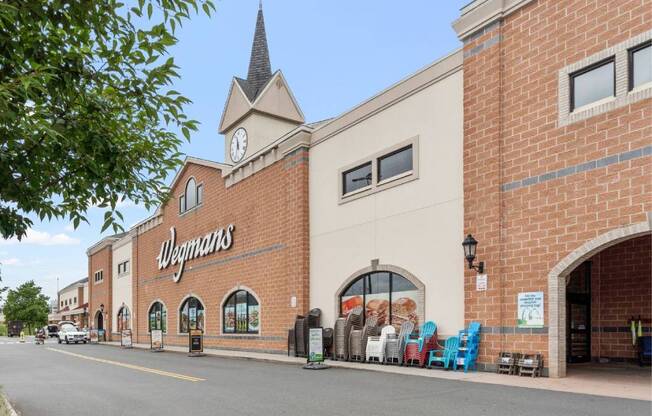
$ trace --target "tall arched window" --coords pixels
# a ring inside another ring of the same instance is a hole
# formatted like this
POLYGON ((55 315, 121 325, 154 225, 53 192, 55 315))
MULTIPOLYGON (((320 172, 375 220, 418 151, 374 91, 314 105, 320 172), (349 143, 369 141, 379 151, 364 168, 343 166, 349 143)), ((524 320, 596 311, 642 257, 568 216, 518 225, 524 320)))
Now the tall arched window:
POLYGON ((186 206, 186 210, 189 210, 195 207, 197 203, 196 190, 196 182, 194 178, 188 180, 186 185, 185 192, 186 206))
POLYGON ((397 273, 382 271, 364 274, 357 278, 340 293, 340 313, 345 316, 354 308, 358 306, 363 306, 365 310, 365 318, 377 314, 379 325, 391 324, 398 327, 408 319, 418 325, 418 309, 419 303, 418 288, 406 278, 397 273))
POLYGON ((188 333, 190 329, 204 329, 204 308, 201 302, 192 296, 184 301, 181 307, 179 316, 180 320, 179 325, 180 333, 188 333))
POLYGON ((223 333, 242 333, 255 334, 259 333, 260 323, 259 308, 259 304, 255 297, 245 290, 238 290, 230 295, 223 306, 223 333))
POLYGON ((149 331, 156 330, 162 330, 163 332, 167 332, 167 311, 165 307, 162 303, 157 301, 150 307, 149 314, 149 331))
POLYGON ((125 330, 131 329, 130 324, 130 312, 128 306, 123 306, 118 310, 117 321, 117 328, 118 332, 125 330))

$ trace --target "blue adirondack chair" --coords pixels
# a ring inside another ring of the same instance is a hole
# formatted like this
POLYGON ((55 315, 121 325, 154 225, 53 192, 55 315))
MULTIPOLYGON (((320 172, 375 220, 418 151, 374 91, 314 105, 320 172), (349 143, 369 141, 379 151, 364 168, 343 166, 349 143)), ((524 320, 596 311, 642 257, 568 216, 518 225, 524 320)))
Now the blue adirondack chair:
POLYGON ((459 346, 454 358, 453 369, 457 370, 458 365, 463 365, 465 374, 470 369, 477 368, 477 360, 479 348, 480 336, 480 330, 481 324, 478 322, 471 322, 467 330, 461 330, 459 333, 459 346))
POLYGON ((408 338, 407 344, 414 343, 419 343, 419 351, 422 351, 424 343, 429 338, 433 336, 437 328, 436 324, 432 321, 428 321, 421 326, 418 338, 408 338))
POLYGON ((433 350, 429 352, 428 368, 431 368, 433 363, 441 363, 444 369, 448 369, 449 365, 454 361, 459 345, 459 337, 449 337, 445 342, 444 349, 433 350))

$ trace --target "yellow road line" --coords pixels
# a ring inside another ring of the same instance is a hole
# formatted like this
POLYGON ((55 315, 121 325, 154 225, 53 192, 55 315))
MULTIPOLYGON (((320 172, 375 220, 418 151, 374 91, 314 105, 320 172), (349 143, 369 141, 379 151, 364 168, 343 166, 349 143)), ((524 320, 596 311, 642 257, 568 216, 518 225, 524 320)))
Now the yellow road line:
POLYGON ((122 367, 131 369, 174 378, 182 380, 194 382, 205 381, 205 379, 159 370, 140 366, 121 362, 115 361, 92 357, 58 349, 48 347, 45 349, 52 351, 83 359, 122 367))

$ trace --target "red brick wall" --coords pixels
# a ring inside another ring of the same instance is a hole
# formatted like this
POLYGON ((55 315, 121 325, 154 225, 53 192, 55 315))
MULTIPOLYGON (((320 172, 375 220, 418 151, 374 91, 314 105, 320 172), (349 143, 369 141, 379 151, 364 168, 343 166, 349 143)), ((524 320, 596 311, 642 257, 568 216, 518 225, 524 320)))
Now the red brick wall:
POLYGON ((493 362, 499 351, 543 352, 547 359, 548 333, 520 333, 515 329, 517 293, 527 291, 543 291, 546 301, 546 323, 547 327, 548 273, 560 260, 584 243, 607 231, 646 220, 646 211, 652 211, 652 158, 646 157, 503 192, 500 185, 648 145, 652 134, 652 100, 648 99, 565 127, 557 127, 558 70, 649 29, 652 24, 652 0, 571 0, 567 1, 539 0, 519 9, 490 31, 465 43, 464 80, 464 156, 465 230, 479 240, 478 259, 486 262, 490 282, 487 292, 475 292, 475 275, 468 270, 465 279, 465 319, 479 321, 493 333, 483 335, 480 360, 485 363, 493 362), (479 52, 477 47, 498 36, 502 39, 479 52))
POLYGON ((592 258, 591 288, 592 292, 592 326, 602 331, 592 333, 592 357, 627 358, 635 358, 635 350, 632 345, 629 329, 629 321, 632 316, 638 319, 639 315, 643 320, 643 328, 651 327, 652 312, 652 236, 642 236, 618 244, 603 251, 592 258))
POLYGON ((89 256, 89 267, 88 271, 89 281, 89 323, 95 328, 95 317, 97 312, 102 304, 104 305, 104 328, 107 334, 107 340, 111 332, 111 320, 112 312, 111 308, 112 302, 112 251, 111 246, 107 246, 89 256), (95 272, 103 269, 103 281, 100 283, 95 283, 94 276, 95 272))
POLYGON ((191 293, 202 299, 205 310, 205 346, 240 349, 275 351, 285 350, 287 345, 287 329, 292 326, 295 315, 307 312, 309 299, 308 290, 308 151, 302 149, 226 189, 219 170, 191 163, 183 171, 170 203, 163 208, 162 223, 134 239, 133 250, 133 293, 137 342, 149 342, 148 327, 148 308, 158 298, 166 304, 168 316, 166 344, 187 345, 187 335, 178 335, 179 308, 184 297, 191 293), (171 266, 159 272, 156 260, 162 242, 170 238, 170 227, 175 225, 177 234, 177 244, 229 225, 235 224, 232 249, 188 261, 183 276, 179 282, 173 282, 170 274, 177 271, 178 266, 171 266), (222 335, 222 301, 238 285, 249 287, 260 300, 261 331, 258 336, 222 335), (185 184, 191 176, 204 185, 204 201, 201 207, 182 216, 178 216, 178 198, 184 191, 185 184), (290 300, 293 295, 297 297, 297 308, 290 308, 290 300), (217 260, 224 261, 204 268, 197 268, 217 260))

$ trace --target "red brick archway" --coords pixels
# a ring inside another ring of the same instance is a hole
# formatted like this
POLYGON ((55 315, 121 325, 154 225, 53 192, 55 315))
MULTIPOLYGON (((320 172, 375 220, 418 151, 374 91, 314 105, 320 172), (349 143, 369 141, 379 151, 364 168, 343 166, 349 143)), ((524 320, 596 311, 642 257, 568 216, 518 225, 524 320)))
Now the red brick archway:
POLYGON ((554 377, 564 377, 566 373, 566 287, 571 274, 581 264, 607 249, 620 243, 640 237, 652 235, 652 215, 647 221, 612 230, 597 237, 587 242, 569 254, 552 269, 548 276, 549 306, 548 310, 549 322, 549 376, 554 377))

